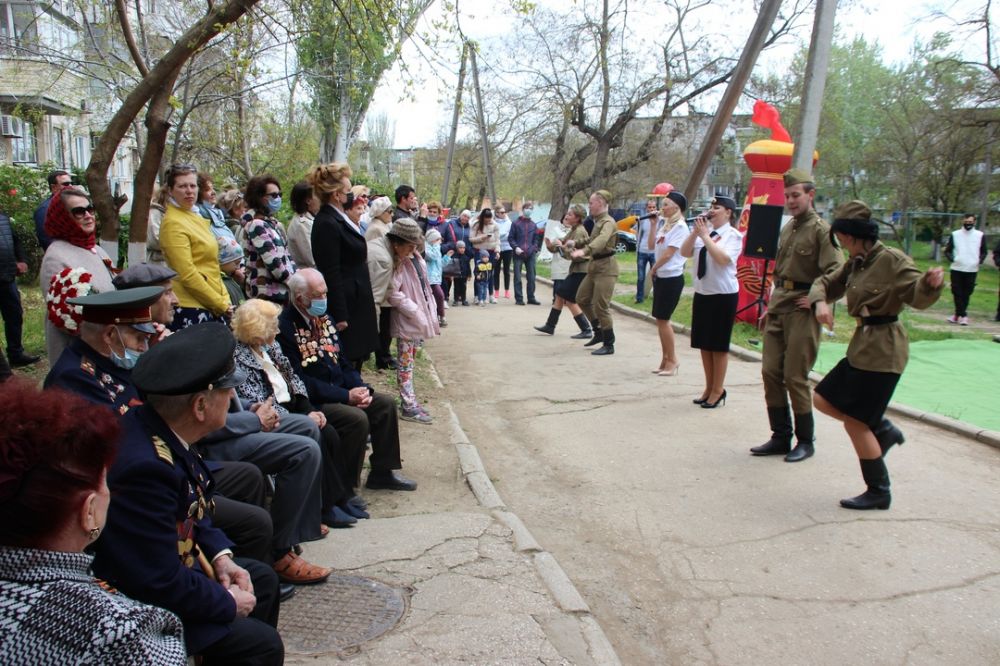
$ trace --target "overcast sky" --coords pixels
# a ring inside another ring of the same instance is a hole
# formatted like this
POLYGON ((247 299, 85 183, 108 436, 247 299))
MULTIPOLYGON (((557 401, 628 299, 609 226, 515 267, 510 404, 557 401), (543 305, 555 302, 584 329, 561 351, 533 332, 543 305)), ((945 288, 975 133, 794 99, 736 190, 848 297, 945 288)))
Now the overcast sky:
MULTIPOLYGON (((418 83, 409 90, 416 101, 400 102, 398 96, 388 92, 404 88, 399 64, 386 76, 380 92, 370 108, 369 114, 385 113, 396 122, 395 147, 402 148, 429 146, 450 122, 458 69, 459 49, 432 54, 415 44, 408 44, 403 50, 403 59, 418 83)), ((928 2, 924 0, 854 0, 848 4, 841 2, 837 18, 837 36, 844 41, 858 35, 881 46, 886 63, 897 63, 907 60, 914 43, 927 41, 935 32, 952 28, 950 21, 932 18, 935 9, 955 18, 964 17, 982 5, 982 0, 963 0, 928 2)), ((462 12, 461 26, 466 35, 479 41, 504 36, 515 37, 519 20, 508 11, 503 11, 504 3, 485 0, 466 0, 459 5, 462 12)), ((798 41, 773 50, 758 63, 755 73, 780 72, 782 66, 800 46, 808 43, 810 26, 805 26, 798 41)), ((430 21, 441 16, 440 3, 435 3, 421 23, 420 30, 429 30, 430 21)), ((536 4, 566 6, 572 0, 539 0, 536 4)), ((983 48, 981 42, 968 44, 972 57, 978 56, 983 48)), ((754 15, 750 10, 744 20, 746 26, 752 25, 754 15)), ((994 25, 1000 24, 1000 16, 996 16, 994 25)), ((637 19, 637 25, 647 23, 637 19)))

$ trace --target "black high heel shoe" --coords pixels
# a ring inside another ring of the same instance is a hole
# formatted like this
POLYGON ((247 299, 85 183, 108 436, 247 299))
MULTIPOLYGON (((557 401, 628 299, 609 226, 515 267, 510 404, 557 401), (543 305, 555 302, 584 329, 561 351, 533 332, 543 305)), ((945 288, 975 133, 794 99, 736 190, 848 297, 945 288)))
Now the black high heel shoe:
POLYGON ((721 404, 724 405, 726 401, 728 391, 724 390, 718 399, 713 403, 709 402, 707 399, 700 404, 701 408, 706 409, 713 409, 717 407, 721 404))
POLYGON ((707 395, 706 397, 695 399, 692 400, 693 404, 698 405, 702 405, 707 402, 707 395))

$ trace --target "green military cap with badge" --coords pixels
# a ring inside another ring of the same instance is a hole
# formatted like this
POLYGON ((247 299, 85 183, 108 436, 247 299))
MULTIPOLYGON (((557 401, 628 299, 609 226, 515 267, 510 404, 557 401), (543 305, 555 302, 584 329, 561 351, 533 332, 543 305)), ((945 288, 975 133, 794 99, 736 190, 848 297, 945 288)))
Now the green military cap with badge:
POLYGON ((68 304, 82 307, 82 319, 86 322, 115 325, 128 325, 140 331, 155 335, 156 330, 152 323, 150 307, 158 300, 163 292, 163 287, 142 287, 140 288, 104 292, 66 299, 68 304))
POLYGON ((813 176, 804 170, 796 168, 791 168, 783 174, 784 187, 789 187, 801 184, 814 184, 813 176))

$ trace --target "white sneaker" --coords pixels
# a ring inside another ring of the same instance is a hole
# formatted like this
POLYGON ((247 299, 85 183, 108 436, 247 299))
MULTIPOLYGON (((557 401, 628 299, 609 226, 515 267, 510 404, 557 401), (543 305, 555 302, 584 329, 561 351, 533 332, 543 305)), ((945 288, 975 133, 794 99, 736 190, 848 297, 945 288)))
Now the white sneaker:
POLYGON ((959 325, 964 326, 968 326, 969 324, 969 320, 967 316, 963 316, 958 319, 958 321, 959 325))
POLYGON ((490 303, 492 304, 496 304, 497 302, 496 298, 491 296, 489 300, 490 303))
POLYGON ((443 304, 445 309, 449 309, 451 307, 446 299, 443 304))
POLYGON ((959 319, 957 316, 953 315, 945 319, 947 322, 953 324, 957 324, 959 323, 959 319))

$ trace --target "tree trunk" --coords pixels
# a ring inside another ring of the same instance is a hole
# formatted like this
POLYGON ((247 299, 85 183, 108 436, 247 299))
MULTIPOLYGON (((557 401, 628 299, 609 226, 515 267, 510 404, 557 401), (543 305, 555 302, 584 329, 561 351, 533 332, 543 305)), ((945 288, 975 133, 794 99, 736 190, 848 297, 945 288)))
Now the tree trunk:
POLYGON ((145 260, 146 241, 148 226, 148 216, 155 182, 164 151, 170 124, 167 119, 171 109, 170 104, 171 93, 176 78, 170 80, 151 100, 146 116, 147 136, 148 149, 144 152, 135 178, 134 197, 130 226, 128 256, 129 263, 140 263, 145 260))
MULTIPOLYGON (((228 25, 247 13, 260 0, 229 0, 211 8, 207 14, 176 40, 171 48, 127 96, 107 125, 92 153, 86 172, 86 179, 101 225, 102 245, 117 244, 120 225, 119 212, 115 205, 107 176, 118 147, 135 119, 150 100, 169 83, 170 91, 179 71, 191 55, 222 31, 228 25)), ((146 236, 146 220, 144 216, 137 220, 130 234, 146 236)), ((144 178, 148 178, 147 191, 151 190, 156 174, 156 168, 144 171, 144 178)), ((141 182, 137 174, 135 188, 139 187, 141 182)), ((163 144, 157 148, 162 157, 163 144)), ((147 143, 146 152, 152 148, 147 143)), ((141 198, 135 195, 134 200, 141 198)))
POLYGON ((350 126, 350 101, 349 96, 345 90, 340 99, 337 122, 337 133, 333 161, 338 162, 346 162, 349 148, 350 126))

